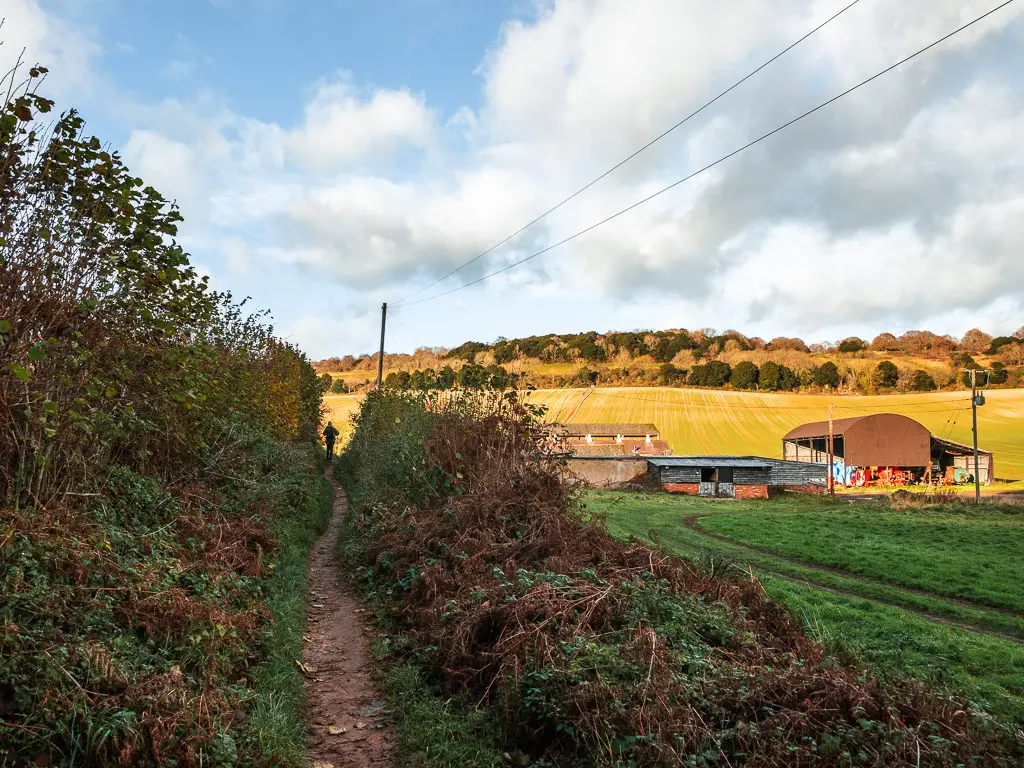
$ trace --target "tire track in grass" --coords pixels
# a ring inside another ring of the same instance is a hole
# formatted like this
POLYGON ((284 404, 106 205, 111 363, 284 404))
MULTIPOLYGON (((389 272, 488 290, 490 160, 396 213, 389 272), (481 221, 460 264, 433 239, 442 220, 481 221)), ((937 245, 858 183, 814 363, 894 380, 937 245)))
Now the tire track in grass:
MULTIPOLYGON (((892 585, 876 581, 855 573, 832 567, 819 565, 776 553, 771 550, 742 542, 706 530, 699 525, 700 519, 712 516, 714 513, 689 514, 681 519, 684 527, 698 535, 736 547, 756 552, 767 557, 809 570, 839 576, 873 588, 912 595, 930 600, 957 605, 971 610, 994 613, 1012 619, 1021 619, 1020 614, 1009 610, 975 603, 965 599, 948 597, 925 590, 892 585)), ((878 595, 870 596, 797 576, 758 564, 758 569, 784 579, 839 595, 866 600, 894 607, 942 624, 1007 640, 1024 645, 1024 637, 945 617, 923 608, 893 599, 886 599, 878 595)))

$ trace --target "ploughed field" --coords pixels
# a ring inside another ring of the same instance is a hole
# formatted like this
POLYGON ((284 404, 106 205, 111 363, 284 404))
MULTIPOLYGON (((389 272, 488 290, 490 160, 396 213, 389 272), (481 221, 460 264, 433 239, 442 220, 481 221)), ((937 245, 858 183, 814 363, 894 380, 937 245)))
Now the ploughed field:
MULTIPOLYGON (((876 396, 840 396, 763 393, 658 387, 644 388, 597 388, 537 390, 530 394, 530 402, 548 407, 550 420, 582 422, 654 423, 677 455, 727 454, 781 457, 783 435, 799 424, 828 419, 828 405, 833 403, 835 419, 888 411, 911 417, 928 427, 935 435, 967 444, 971 442, 971 414, 969 393, 958 391, 876 396)), ((980 446, 995 453, 996 478, 1024 480, 1024 389, 986 391, 987 404, 978 410, 980 446)))
POLYGON ((760 579, 769 593, 801 617, 809 631, 837 655, 867 662, 876 672, 909 675, 946 685, 1003 719, 1024 725, 1024 573, 1019 564, 1024 546, 1024 508, 1008 505, 930 504, 923 500, 916 506, 899 510, 886 502, 868 503, 797 497, 766 501, 719 501, 657 493, 589 491, 585 497, 588 509, 605 514, 612 535, 654 541, 667 551, 720 568, 739 568, 760 579))

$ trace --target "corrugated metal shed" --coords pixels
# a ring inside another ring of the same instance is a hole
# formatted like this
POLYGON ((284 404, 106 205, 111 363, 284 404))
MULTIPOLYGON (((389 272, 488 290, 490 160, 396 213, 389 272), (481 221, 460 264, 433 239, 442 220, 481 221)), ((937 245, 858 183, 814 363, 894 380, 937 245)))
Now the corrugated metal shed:
POLYGON ((721 467, 767 469, 772 466, 764 460, 752 457, 710 456, 687 456, 685 457, 654 457, 648 458, 648 463, 658 467, 721 467))
MULTIPOLYGON (((881 413, 852 418, 834 420, 832 428, 836 456, 843 459, 848 466, 871 467, 927 467, 931 459, 931 435, 928 429, 914 420, 898 414, 881 413)), ((816 462, 823 460, 821 455, 826 449, 830 423, 822 421, 802 425, 790 431, 783 439, 784 458, 816 462)))

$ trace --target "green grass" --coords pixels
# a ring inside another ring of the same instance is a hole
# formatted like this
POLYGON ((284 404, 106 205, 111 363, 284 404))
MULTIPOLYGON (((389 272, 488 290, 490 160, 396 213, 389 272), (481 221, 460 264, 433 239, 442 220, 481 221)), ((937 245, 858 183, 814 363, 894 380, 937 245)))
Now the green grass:
MULTIPOLYGON (((835 418, 860 416, 875 412, 894 412, 916 419, 937 435, 965 443, 971 442, 969 393, 953 391, 899 395, 861 396, 787 394, 652 387, 602 387, 590 388, 538 390, 530 394, 530 402, 548 406, 551 418, 563 419, 572 414, 575 422, 655 423, 676 454, 730 454, 781 457, 781 437, 799 424, 828 419, 829 404, 835 405, 835 418)), ((1020 441, 1024 430, 1024 388, 987 391, 987 404, 978 410, 980 443, 983 448, 993 451, 996 478, 1024 479, 1024 447, 1020 441)))
POLYGON ((305 738, 308 725, 305 715, 305 692, 304 681, 295 663, 302 656, 303 648, 302 636, 306 629, 307 618, 305 605, 307 592, 309 555, 315 539, 326 527, 331 515, 333 496, 332 486, 324 478, 318 478, 316 492, 302 510, 282 522, 277 532, 281 549, 275 561, 273 574, 267 582, 266 601, 275 621, 266 641, 267 656, 257 669, 254 678, 255 697, 251 703, 249 727, 264 754, 275 755, 285 765, 303 766, 306 755, 305 738))
MULTIPOLYGON (((747 505, 734 511, 729 506, 698 524, 709 531, 801 560, 858 573, 883 582, 924 590, 1024 613, 1024 570, 1021 566, 1021 556, 1024 551, 1024 515, 1017 509, 1015 514, 987 504, 980 507, 962 504, 895 510, 883 505, 838 505, 825 508, 800 501, 780 500, 747 505)), ((681 499, 676 503, 681 514, 691 514, 699 508, 681 499)))
MULTIPOLYGON (((1024 625, 1012 617, 904 592, 883 584, 868 583, 806 568, 707 537, 682 526, 683 515, 730 509, 756 510, 762 502, 717 502, 664 495, 593 491, 587 495, 587 507, 605 515, 611 534, 624 538, 631 536, 655 541, 665 550, 685 557, 749 562, 770 595, 795 611, 810 632, 834 654, 866 664, 878 673, 907 675, 950 686, 1001 717, 1016 723, 1024 723, 1024 651, 1021 645, 1010 640, 962 630, 922 618, 899 608, 856 596, 840 595, 766 573, 771 571, 874 599, 896 602, 954 620, 1016 635, 1024 635, 1024 625)), ((788 502, 821 512, 824 502, 815 500, 788 502)))
POLYGON ((501 748, 500 731, 486 714, 465 702, 446 700, 431 689, 416 665, 406 663, 392 665, 381 683, 395 716, 396 730, 393 757, 398 768, 460 768, 467 765, 476 768, 495 768, 509 764, 501 748))

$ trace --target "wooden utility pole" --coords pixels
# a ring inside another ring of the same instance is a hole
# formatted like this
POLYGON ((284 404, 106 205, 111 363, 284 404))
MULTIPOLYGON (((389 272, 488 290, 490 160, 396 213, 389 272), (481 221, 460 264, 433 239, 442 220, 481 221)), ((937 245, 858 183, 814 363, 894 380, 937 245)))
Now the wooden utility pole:
POLYGON ((385 337, 387 304, 385 301, 382 305, 381 316, 381 329, 378 368, 378 374, 376 386, 377 390, 381 390, 383 385, 384 350, 385 344, 385 337))
POLYGON ((829 407, 829 424, 828 447, 828 484, 829 494, 834 496, 834 475, 833 464, 834 454, 833 425, 833 406, 830 402, 829 407))
MULTIPOLYGON (((977 410, 978 406, 985 404, 984 394, 979 395, 977 391, 977 375, 978 371, 975 369, 968 369, 971 378, 972 394, 972 421, 974 476, 976 489, 976 504, 980 504, 981 497, 980 490, 979 456, 978 445, 978 433, 977 410)), ((988 373, 986 370, 986 384, 988 377, 988 373)))

